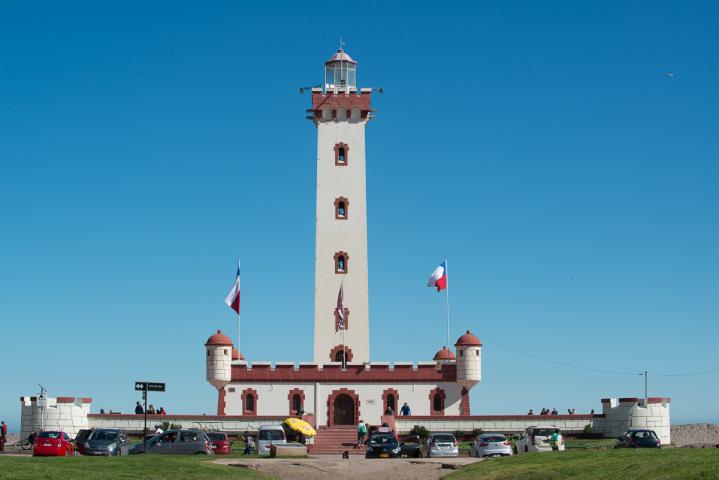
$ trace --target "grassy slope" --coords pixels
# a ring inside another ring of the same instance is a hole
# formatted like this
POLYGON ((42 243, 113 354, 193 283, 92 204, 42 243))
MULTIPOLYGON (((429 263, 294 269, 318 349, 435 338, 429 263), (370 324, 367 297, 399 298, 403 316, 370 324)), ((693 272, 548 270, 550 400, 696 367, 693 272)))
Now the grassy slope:
POLYGON ((642 450, 622 449, 601 451, 571 451, 556 453, 531 453, 508 458, 489 460, 465 467, 444 478, 451 480, 458 480, 479 478, 486 479, 520 479, 524 480, 539 479, 629 479, 633 480, 642 479, 660 480, 665 479, 719 479, 719 452, 715 449, 682 449, 642 450))
POLYGON ((103 480, 130 479, 176 480, 225 479, 267 479, 272 478, 253 470, 212 464, 205 457, 179 456, 141 455, 137 456, 114 458, 81 457, 57 458, 27 457, 0 457, 0 480, 29 479, 47 479, 78 480, 99 479, 103 480))

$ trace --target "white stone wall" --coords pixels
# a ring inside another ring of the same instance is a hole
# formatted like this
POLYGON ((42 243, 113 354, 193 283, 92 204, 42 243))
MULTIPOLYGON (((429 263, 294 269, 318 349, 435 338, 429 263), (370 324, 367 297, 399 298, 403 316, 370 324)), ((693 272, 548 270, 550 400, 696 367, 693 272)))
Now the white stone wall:
MULTIPOLYGON (((173 415, 169 417, 148 417, 148 428, 153 429, 155 424, 167 421, 173 424, 178 424, 185 428, 195 428, 207 431, 224 431, 230 433, 242 433, 246 431, 257 431, 260 425, 280 425, 283 420, 275 419, 255 419, 249 420, 215 417, 203 418, 203 416, 189 415, 185 416, 179 415, 173 415)), ((127 415, 91 415, 88 422, 92 428, 121 428, 132 433, 139 433, 143 431, 144 425, 144 418, 127 415)))
POLYGON ((491 419, 462 419, 437 417, 433 419, 424 418, 420 419, 406 418, 399 415, 396 419, 396 430, 401 433, 407 433, 416 425, 420 425, 434 432, 441 431, 452 432, 458 430, 470 432, 476 429, 481 429, 485 432, 520 433, 530 426, 552 426, 560 428, 563 433, 578 433, 583 431, 586 425, 591 424, 591 420, 581 419, 555 419, 537 416, 529 419, 503 419, 499 416, 491 419))
POLYGON ((230 382, 231 378, 232 346, 213 346, 211 345, 206 347, 206 380, 216 388, 220 389, 230 382))
POLYGON ((618 437, 631 428, 645 428, 654 430, 664 446, 671 442, 669 401, 663 401, 659 403, 650 403, 644 407, 643 401, 625 401, 621 402, 614 398, 602 404, 605 418, 594 418, 594 431, 603 433, 605 437, 618 437))
POLYGON ((31 433, 43 430, 65 431, 72 439, 80 429, 88 428, 88 415, 90 411, 90 403, 84 403, 81 398, 72 403, 58 402, 56 397, 47 397, 47 404, 45 408, 37 406, 37 401, 27 396, 21 398, 21 438, 27 438, 31 433))
POLYGON ((345 120, 325 120, 317 123, 317 164, 316 231, 314 341, 314 361, 320 363, 328 362, 331 348, 342 344, 342 332, 336 332, 334 311, 341 282, 344 281, 344 306, 350 310, 349 328, 344 335, 344 344, 352 350, 352 362, 369 362, 368 293, 367 227, 365 155, 365 119, 345 120), (335 274, 333 255, 340 251, 348 252, 349 257, 347 274, 335 274), (335 220, 334 200, 342 196, 349 200, 347 220, 335 220), (336 166, 334 146, 338 143, 345 143, 349 146, 347 166, 336 166))
POLYGON ((395 389, 398 393, 398 408, 407 401, 414 415, 430 415, 430 391, 438 387, 445 391, 445 415, 460 415, 461 386, 453 382, 444 382, 429 384, 375 384, 317 383, 275 384, 260 383, 254 384, 241 384, 231 383, 226 386, 225 407, 225 415, 242 415, 242 392, 249 387, 257 392, 258 398, 256 415, 263 416, 288 415, 289 411, 288 393, 295 388, 304 390, 305 395, 304 408, 306 413, 312 413, 316 415, 318 425, 327 425, 327 400, 332 391, 344 388, 352 390, 358 395, 360 403, 359 413, 361 418, 371 424, 379 423, 384 410, 382 395, 385 389, 395 389))
POLYGON ((474 346, 458 346, 456 354, 457 372, 457 382, 469 390, 475 385, 481 381, 481 348, 474 346))

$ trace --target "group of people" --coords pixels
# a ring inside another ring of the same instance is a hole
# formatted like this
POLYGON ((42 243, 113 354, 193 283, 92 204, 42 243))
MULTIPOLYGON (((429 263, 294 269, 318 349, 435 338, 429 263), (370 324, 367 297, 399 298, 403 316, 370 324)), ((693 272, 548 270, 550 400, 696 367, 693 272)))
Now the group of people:
MULTIPOLYGON (((408 416, 411 415, 411 410, 408 404, 405 402, 403 406, 401 407, 400 411, 400 415, 404 416, 408 416)), ((396 414, 391 406, 388 406, 384 413, 385 415, 389 415, 393 416, 396 414)))
MULTIPOLYGON (((558 410, 554 407, 550 412, 550 409, 546 408, 542 408, 542 409, 539 415, 557 415, 559 414, 558 410)), ((571 409, 567 409, 567 414, 570 415, 574 415, 577 411, 573 408, 569 408, 571 409)), ((534 415, 534 413, 532 409, 531 408, 527 414, 528 415, 534 415)), ((593 414, 595 410, 592 410, 591 414, 593 414)))
MULTIPOLYGON (((147 409, 147 415, 167 415, 166 411, 165 411, 164 407, 160 407, 156 410, 154 406, 150 404, 147 409)), ((144 414, 145 412, 140 402, 141 401, 136 401, 135 414, 144 414)))

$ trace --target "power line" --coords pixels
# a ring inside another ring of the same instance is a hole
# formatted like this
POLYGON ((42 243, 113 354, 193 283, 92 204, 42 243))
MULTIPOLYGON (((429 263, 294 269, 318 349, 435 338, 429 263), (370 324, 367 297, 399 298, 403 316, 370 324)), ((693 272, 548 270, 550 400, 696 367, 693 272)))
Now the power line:
MULTIPOLYGON (((552 364, 569 368, 599 373, 630 376, 643 376, 644 372, 619 371, 600 369, 572 364, 541 357, 537 355, 519 350, 499 343, 483 337, 483 341, 515 353, 521 355, 552 364)), ((682 373, 660 373, 649 371, 648 373, 655 376, 670 377, 681 377, 702 375, 717 372, 719 372, 719 367, 706 370, 682 373)))

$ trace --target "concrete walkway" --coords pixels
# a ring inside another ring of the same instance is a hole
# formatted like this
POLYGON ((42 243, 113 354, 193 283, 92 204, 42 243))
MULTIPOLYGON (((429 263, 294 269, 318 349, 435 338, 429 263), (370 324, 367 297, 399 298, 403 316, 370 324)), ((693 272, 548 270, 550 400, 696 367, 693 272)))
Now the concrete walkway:
POLYGON ((229 465, 233 468, 251 468, 276 477, 282 480, 290 480, 310 478, 320 480, 349 480, 373 478, 389 478, 393 480, 438 479, 465 465, 479 461, 479 459, 471 457, 416 459, 368 459, 352 456, 348 459, 342 459, 340 455, 316 455, 308 458, 289 459, 254 458, 250 459, 216 459, 215 463, 229 465))

